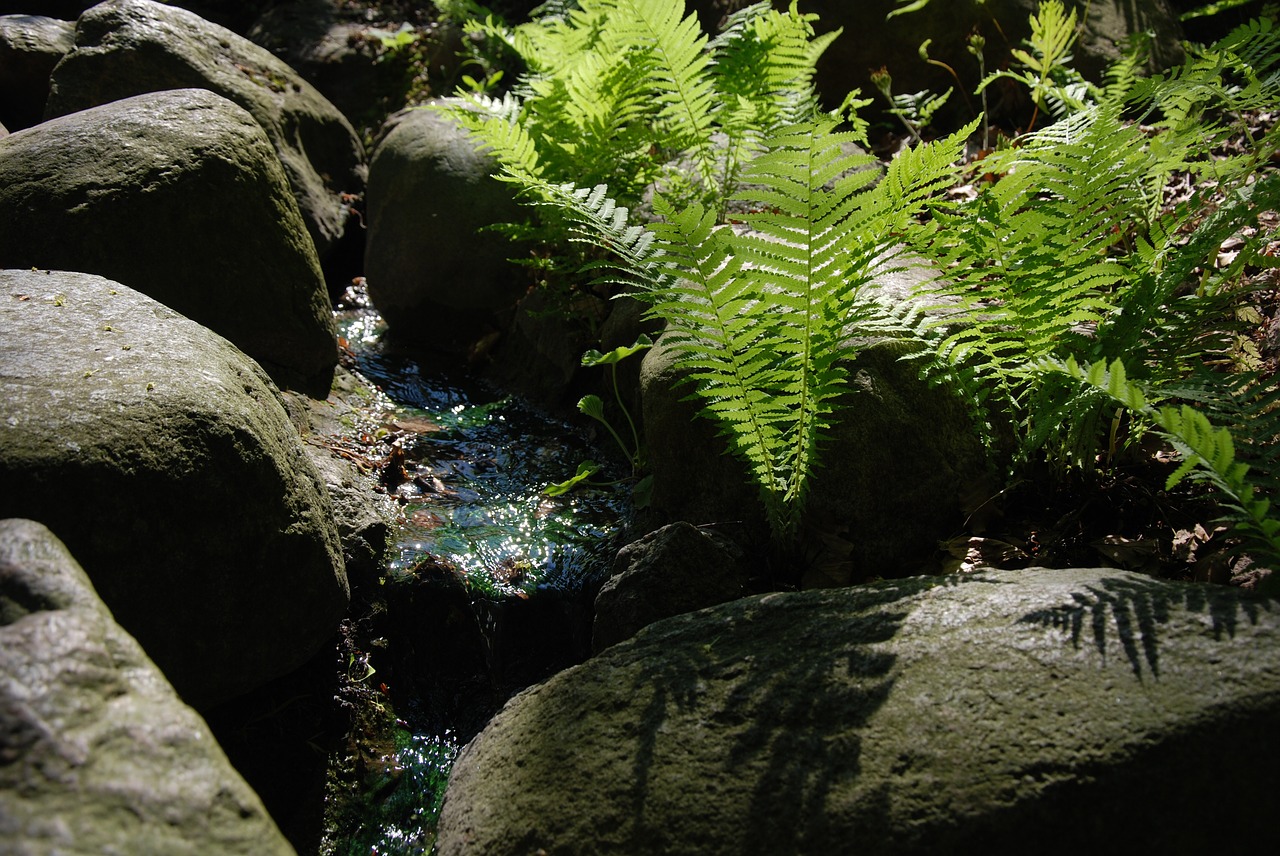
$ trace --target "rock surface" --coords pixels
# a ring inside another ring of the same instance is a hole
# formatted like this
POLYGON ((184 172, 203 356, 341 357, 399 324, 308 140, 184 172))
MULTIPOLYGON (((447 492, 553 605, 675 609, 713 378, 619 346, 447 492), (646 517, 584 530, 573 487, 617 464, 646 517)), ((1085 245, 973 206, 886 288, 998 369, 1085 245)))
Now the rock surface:
POLYGON ((84 12, 76 23, 76 46, 54 72, 46 114, 55 117, 147 92, 188 88, 205 88, 243 107, 261 125, 275 149, 320 258, 325 259, 344 234, 350 211, 341 194, 359 194, 363 189, 363 147, 348 120, 312 86, 266 49, 189 11, 148 0, 108 0, 84 12))
POLYGON ((190 89, 144 94, 50 121, 0 140, 0 206, 7 212, 5 229, 0 230, 0 268, 47 268, 98 273, 143 292, 227 338, 263 365, 278 383, 323 396, 327 393, 338 354, 332 313, 316 256, 275 155, 260 127, 244 109, 206 90, 190 89))
POLYGON ((267 376, 230 343, 143 295, 108 280, 87 274, 35 271, 0 271, 0 398, 6 405, 0 425, 0 515, 42 521, 71 549, 118 620, 138 640, 188 702, 201 708, 242 693, 300 665, 334 634, 349 597, 330 500, 267 376))
POLYGON ((515 697, 459 757, 451 776, 439 829, 440 856, 549 852, 560 854, 873 854, 1151 852, 1264 852, 1280 843, 1271 816, 1239 797, 1205 798, 1205 782, 1230 782, 1233 795, 1271 793, 1280 781, 1275 723, 1280 711, 1280 604, 1230 589, 1165 582, 1119 570, 1031 570, 902 580, 846 589, 763 595, 659 622, 632 639, 515 697))
POLYGON ((348 0, 279 0, 268 5, 247 31, 248 38, 280 57, 328 98, 357 128, 370 123, 376 127, 387 115, 405 107, 410 92, 450 87, 465 56, 460 24, 434 20, 438 13, 432 4, 389 4, 377 1, 361 3, 348 0), (413 43, 395 48, 383 43, 402 33, 412 33, 413 43), (421 79, 422 74, 430 74, 430 83, 421 79))
POLYGON ((333 504, 335 519, 343 550, 344 565, 352 585, 376 585, 382 570, 391 530, 390 521, 394 519, 394 513, 386 497, 374 492, 376 481, 343 459, 315 446, 307 445, 308 456, 325 484, 333 504))
POLYGON ((366 272, 370 297, 393 331, 404 337, 462 348, 487 330, 506 327, 498 318, 508 315, 527 287, 527 282, 507 260, 516 254, 512 244, 494 233, 479 231, 492 223, 517 221, 525 215, 509 187, 493 179, 494 161, 479 152, 470 137, 446 118, 427 109, 406 110, 377 146, 371 161, 367 202, 366 272))
POLYGON ((596 596, 592 648, 597 652, 626 639, 654 621, 726 602, 744 596, 749 575, 742 565, 742 549, 726 538, 683 521, 665 526, 622 548, 615 558, 610 576, 596 596))
MULTIPOLYGON (((985 455, 961 403, 946 390, 919 379, 915 363, 900 360, 906 345, 884 341, 863 350, 848 365, 850 394, 839 402, 819 466, 812 475, 805 522, 808 540, 823 552, 805 580, 807 586, 843 584, 918 566, 963 518, 965 493, 986 476, 985 455)), ((727 454, 706 452, 727 448, 712 422, 696 415, 700 404, 684 399, 691 393, 669 347, 662 338, 644 357, 641 373, 644 430, 653 480, 652 508, 665 519, 704 523, 746 522, 764 529, 763 509, 744 465, 727 454)))
POLYGON ((74 45, 74 26, 71 22, 39 15, 0 15, 0 122, 12 132, 37 124, 42 120, 53 68, 74 45))
POLYGON ((180 853, 185 854, 293 854, 256 795, 231 766, 201 717, 181 701, 136 641, 114 621, 84 572, 50 530, 30 520, 0 520, 0 732, 5 735, 0 760, 0 851, 16 854, 180 853))

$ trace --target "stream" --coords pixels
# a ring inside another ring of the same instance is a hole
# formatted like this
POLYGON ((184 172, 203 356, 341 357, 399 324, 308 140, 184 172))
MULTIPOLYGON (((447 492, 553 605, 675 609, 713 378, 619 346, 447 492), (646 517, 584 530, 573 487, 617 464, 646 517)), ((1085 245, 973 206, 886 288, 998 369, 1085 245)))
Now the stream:
POLYGON ((459 750, 513 693, 589 656, 592 605, 630 509, 627 485, 581 490, 553 499, 542 494, 548 484, 570 477, 583 459, 610 460, 580 428, 456 372, 440 370, 387 344, 381 319, 367 306, 337 313, 351 369, 373 389, 368 425, 387 454, 380 471, 384 488, 400 509, 382 574, 372 585, 353 582, 352 616, 344 624, 339 654, 339 703, 352 726, 329 757, 322 854, 418 854, 430 852, 448 772, 459 750))

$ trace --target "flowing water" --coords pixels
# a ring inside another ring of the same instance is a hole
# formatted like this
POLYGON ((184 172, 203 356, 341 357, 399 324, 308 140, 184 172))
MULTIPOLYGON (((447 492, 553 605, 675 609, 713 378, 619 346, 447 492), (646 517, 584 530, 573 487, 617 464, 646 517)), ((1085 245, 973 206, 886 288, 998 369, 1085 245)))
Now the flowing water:
POLYGON ((617 547, 612 539, 629 511, 626 485, 581 491, 552 499, 542 493, 547 484, 569 478, 583 459, 604 459, 580 428, 466 378, 446 375, 384 345, 379 316, 366 309, 339 314, 340 329, 354 356, 354 370, 377 389, 377 419, 387 452, 382 481, 402 512, 385 567, 372 592, 353 592, 353 619, 346 624, 346 700, 352 711, 352 732, 331 764, 325 853, 400 854, 429 852, 448 772, 459 749, 513 692, 585 658, 589 652, 590 605, 617 547))

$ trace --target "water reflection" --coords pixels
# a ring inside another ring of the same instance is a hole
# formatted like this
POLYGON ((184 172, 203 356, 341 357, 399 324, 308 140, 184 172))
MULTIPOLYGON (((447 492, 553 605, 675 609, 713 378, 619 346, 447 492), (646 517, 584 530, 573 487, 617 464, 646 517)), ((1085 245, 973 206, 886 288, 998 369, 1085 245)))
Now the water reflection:
MULTIPOLYGON (((369 310, 339 316, 340 334, 353 354, 355 370, 381 391, 383 441, 391 439, 399 471, 383 485, 398 499, 403 512, 381 583, 383 633, 392 640, 387 651, 373 655, 380 673, 370 681, 375 688, 386 674, 387 728, 376 753, 362 765, 365 792, 356 797, 361 821, 357 829, 330 829, 327 853, 427 853, 449 770, 458 751, 502 700, 543 667, 528 668, 527 658, 541 656, 549 669, 564 666, 580 644, 583 595, 597 588, 616 547, 610 540, 628 510, 628 492, 624 485, 548 499, 542 489, 572 475, 582 459, 609 460, 575 425, 552 417, 519 400, 439 372, 383 346, 381 319, 369 310), (469 649, 451 637, 470 633, 480 640, 469 649), (458 668, 463 663, 475 663, 472 673, 458 668)), ((620 464, 612 477, 625 475, 620 464)))

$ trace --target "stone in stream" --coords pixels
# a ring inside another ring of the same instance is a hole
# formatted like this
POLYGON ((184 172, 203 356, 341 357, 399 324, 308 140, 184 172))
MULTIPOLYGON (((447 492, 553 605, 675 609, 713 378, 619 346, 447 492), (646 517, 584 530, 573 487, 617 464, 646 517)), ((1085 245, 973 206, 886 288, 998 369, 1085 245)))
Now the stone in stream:
POLYGON ((511 187, 491 177, 497 168, 491 157, 478 151, 475 142, 449 119, 429 108, 409 109, 393 119, 371 157, 367 202, 366 272, 370 297, 397 336, 463 349, 487 331, 502 328, 527 288, 527 281, 508 260, 517 253, 514 243, 483 228, 495 223, 520 221, 525 215, 511 187))
MULTIPOLYGON (((342 194, 358 195, 364 189, 364 148, 350 123, 331 103, 280 59, 247 39, 186 10, 147 0, 108 0, 85 11, 76 22, 76 45, 54 71, 46 115, 52 118, 143 93, 186 88, 205 88, 239 105, 253 116, 273 145, 320 258, 326 259, 344 234, 351 211, 342 194)), ((224 209, 223 216, 235 217, 235 209, 224 209)))
POLYGON ((43 522, 71 549, 120 623, 133 634, 188 702, 202 708, 242 693, 300 666, 334 635, 349 596, 331 502, 268 376, 231 343, 134 290, 89 273, 0 271, 0 399, 6 403, 0 425, 0 517, 22 517, 43 522))
POLYGON ((0 850, 7 854, 290 854, 294 852, 251 789, 230 764, 199 714, 183 703, 139 645, 114 619, 71 554, 47 528, 30 520, 0 520, 0 735, 0 850))
POLYGON ((610 578, 604 584, 595 600, 592 648, 597 652, 626 639, 656 620, 729 601, 742 596, 749 582, 742 560, 743 550, 730 539, 683 521, 663 527, 622 548, 615 557, 610 578))
POLYGON ((32 126, 42 121, 53 68, 74 45, 74 23, 40 15, 0 15, 0 121, 12 132, 32 126))
POLYGON ((1263 805, 1280 784, 1280 602, 1229 588, 1169 582, 1111 569, 1025 570, 897 580, 849 588, 761 595, 665 620, 511 700, 456 760, 438 829, 440 856, 547 852, 561 854, 1017 854, 1266 852, 1280 847, 1280 831, 1263 805))
POLYGON ((0 140, 0 208, 6 212, 5 228, 0 229, 0 268, 47 268, 100 274, 142 292, 226 337, 264 366, 277 383, 324 397, 328 390, 338 355, 332 312, 316 256, 273 149, 252 116, 231 102, 201 88, 139 95, 49 121, 0 140))

